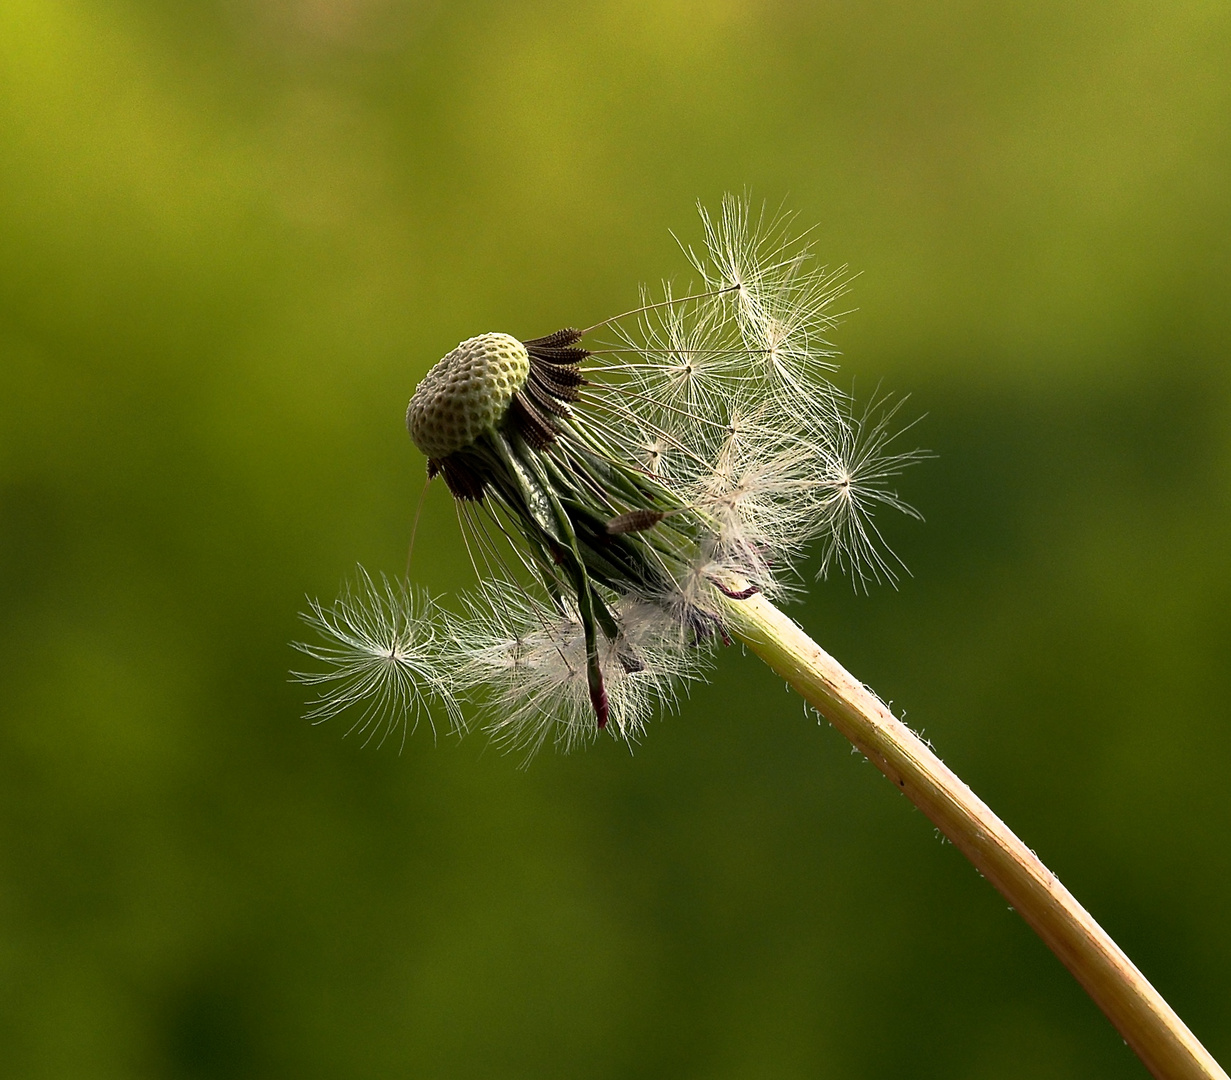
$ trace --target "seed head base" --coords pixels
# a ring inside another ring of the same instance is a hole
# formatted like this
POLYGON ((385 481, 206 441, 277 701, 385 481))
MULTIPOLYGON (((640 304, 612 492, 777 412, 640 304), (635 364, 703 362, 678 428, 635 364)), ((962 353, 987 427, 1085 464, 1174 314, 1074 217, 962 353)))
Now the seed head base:
POLYGON ((471 444, 483 432, 494 428, 503 419, 515 394, 525 385, 530 372, 530 358, 525 346, 510 334, 486 333, 463 341, 432 368, 417 387, 409 403, 406 416, 408 430, 417 447, 431 460, 441 459, 471 444))

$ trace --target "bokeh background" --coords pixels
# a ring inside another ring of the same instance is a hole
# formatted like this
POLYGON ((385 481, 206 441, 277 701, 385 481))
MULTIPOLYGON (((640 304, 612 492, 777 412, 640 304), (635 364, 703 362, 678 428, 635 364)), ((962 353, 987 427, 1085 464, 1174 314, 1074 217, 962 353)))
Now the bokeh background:
MULTIPOLYGON (((815 223, 821 255, 861 273, 837 339, 856 387, 910 392, 919 441, 938 455, 901 484, 929 520, 885 523, 914 577, 862 598, 840 580, 817 586, 794 615, 932 742, 1087 904, 1223 1063, 1231 1059, 1231 114, 1231 11, 1224 2, 778 2, 417 3, 401 0, 8 0, 0 8, 0 1072, 7 1077, 1133 1078, 1146 1073, 1053 957, 911 805, 739 649, 633 752, 606 740, 582 756, 541 755, 526 771, 492 748, 419 730, 399 756, 301 721, 305 690, 286 681, 305 594, 332 597, 354 565, 399 572, 425 467, 403 431, 403 407, 419 376, 461 338, 494 328, 529 337, 631 307, 638 283, 686 273, 669 231, 696 238, 695 202, 746 189, 815 223)), ((447 493, 437 484, 419 529, 416 576, 441 593, 471 582, 447 493)))

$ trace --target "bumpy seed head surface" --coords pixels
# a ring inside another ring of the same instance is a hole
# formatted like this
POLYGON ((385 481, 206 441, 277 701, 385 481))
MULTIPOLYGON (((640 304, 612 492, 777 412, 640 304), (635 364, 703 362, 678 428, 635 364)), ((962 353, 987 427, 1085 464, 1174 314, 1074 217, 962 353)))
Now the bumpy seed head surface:
POLYGON ((414 442, 429 459, 439 459, 472 443, 482 432, 494 428, 503 417, 515 392, 525 384, 529 371, 529 356, 523 344, 512 336, 501 333, 488 333, 463 341, 432 368, 414 391, 407 410, 407 427, 414 442))

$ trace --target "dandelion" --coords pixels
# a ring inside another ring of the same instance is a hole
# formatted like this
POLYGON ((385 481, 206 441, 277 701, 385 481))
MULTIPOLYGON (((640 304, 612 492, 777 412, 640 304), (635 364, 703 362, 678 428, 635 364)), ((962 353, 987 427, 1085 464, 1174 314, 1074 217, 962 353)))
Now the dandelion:
MULTIPOLYGON (((785 596, 798 586, 797 562, 812 539, 823 541, 822 573, 837 565, 859 582, 892 577, 895 563, 871 517, 878 507, 914 511, 880 483, 920 456, 916 451, 892 453, 887 413, 862 440, 847 397, 832 383, 833 351, 825 336, 838 317, 828 309, 842 291, 846 273, 816 265, 805 238, 792 236, 789 216, 750 213, 747 201, 728 197, 717 219, 702 211, 705 249, 685 251, 702 282, 681 290, 665 282, 657 299, 643 288, 639 307, 593 326, 522 340, 505 333, 486 333, 463 341, 428 372, 410 399, 405 420, 412 439, 455 497, 481 589, 445 630, 422 631, 442 645, 421 661, 451 672, 424 681, 487 703, 490 734, 515 747, 578 746, 599 729, 629 741, 642 733, 646 716, 673 701, 678 685, 715 642, 729 640, 730 597, 785 596)), ((363 670, 367 679, 342 678, 318 710, 336 711, 370 688, 372 716, 409 698, 386 682, 370 666, 366 653, 338 637, 333 624, 334 653, 318 658, 363 670)))
POLYGON ((322 721, 354 706, 360 712, 351 729, 379 742, 412 728, 436 704, 460 733, 464 700, 487 711, 487 732, 497 742, 530 755, 548 742, 566 750, 592 741, 601 730, 630 743, 702 671, 715 644, 738 640, 780 675, 906 793, 1044 937, 1157 1076, 1227 1077, 1120 950, 1035 856, 875 695, 846 672, 774 604, 800 588, 799 562, 812 543, 820 548, 820 575, 837 569, 862 590, 874 581, 896 582, 905 568, 889 547, 875 515, 888 509, 919 517, 895 489, 898 476, 926 454, 898 448, 900 404, 883 398, 861 411, 833 381, 836 354, 829 340, 849 275, 820 265, 790 216, 753 209, 747 199, 726 197, 717 216, 702 210, 703 245, 683 249, 701 283, 681 290, 665 283, 658 299, 643 291, 639 307, 584 329, 567 328, 529 340, 490 332, 463 341, 428 372, 411 397, 405 419, 411 437, 453 496, 479 584, 457 613, 441 610, 420 591, 363 574, 331 609, 313 602, 306 618, 326 644, 297 646, 327 669, 295 676, 319 690, 309 716, 322 721))
MULTIPOLYGON (((833 323, 825 308, 838 292, 833 273, 809 268, 810 251, 782 235, 782 219, 751 218, 744 203, 728 198, 719 224, 705 216, 706 257, 689 254, 704 283, 681 296, 665 284, 661 301, 644 294, 640 308, 583 331, 569 328, 525 341, 497 332, 465 340, 430 371, 413 394, 406 417, 410 435, 427 457, 429 476, 441 476, 469 517, 474 548, 491 557, 490 531, 513 538, 526 569, 557 615, 577 630, 577 657, 568 661, 570 677, 582 671, 596 728, 606 728, 611 714, 611 667, 602 657, 629 655, 628 632, 619 610, 634 600, 668 615, 679 647, 697 649, 725 636, 724 596, 783 593, 793 579, 793 562, 808 540, 828 526, 829 561, 878 576, 889 564, 869 515, 876 503, 904 507, 894 494, 877 489, 876 477, 894 472, 870 461, 888 437, 861 446, 860 497, 834 498, 833 484, 817 473, 816 462, 839 460, 850 442, 845 399, 820 373, 834 366, 819 331, 833 323)), ((534 727, 542 706, 523 708, 506 700, 493 730, 502 735, 523 720, 534 727)), ((550 694, 570 731, 574 694, 550 694)), ((893 457, 898 468, 913 458, 905 454, 893 457)), ((481 626, 458 641, 483 637, 481 626)))

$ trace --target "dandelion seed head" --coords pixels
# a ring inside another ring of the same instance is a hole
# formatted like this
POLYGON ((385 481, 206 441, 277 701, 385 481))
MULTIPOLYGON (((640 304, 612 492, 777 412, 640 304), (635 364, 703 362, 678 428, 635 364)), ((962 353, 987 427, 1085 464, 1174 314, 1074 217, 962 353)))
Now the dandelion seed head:
POLYGON ((525 346, 513 336, 501 333, 487 333, 463 341, 432 368, 418 385, 410 401, 406 417, 407 426, 414 443, 430 459, 442 458, 473 443, 480 434, 495 427, 505 414, 515 393, 525 385, 530 369, 530 360, 525 346))
POLYGON ((487 334, 464 341, 428 372, 410 400, 406 420, 412 438, 463 508, 458 517, 480 584, 458 615, 369 580, 329 610, 314 606, 308 618, 328 643, 301 649, 331 665, 329 673, 302 678, 325 687, 310 715, 324 719, 353 704, 364 709, 357 724, 372 737, 399 708, 414 720, 439 699, 460 727, 459 699, 473 699, 493 740, 529 754, 547 743, 567 750, 593 741, 601 732, 632 742, 706 662, 714 643, 727 640, 724 614, 754 592, 787 597, 801 585, 797 568, 811 542, 820 541, 820 575, 840 569, 860 590, 905 571, 875 523, 876 512, 887 507, 917 517, 893 486, 894 478, 924 454, 894 450, 897 408, 883 400, 861 414, 832 380, 836 353, 829 340, 850 275, 818 264, 807 235, 795 232, 793 217, 728 195, 715 215, 701 209, 702 245, 684 250, 701 284, 641 290, 640 307, 589 327, 520 341, 508 334, 487 334))

